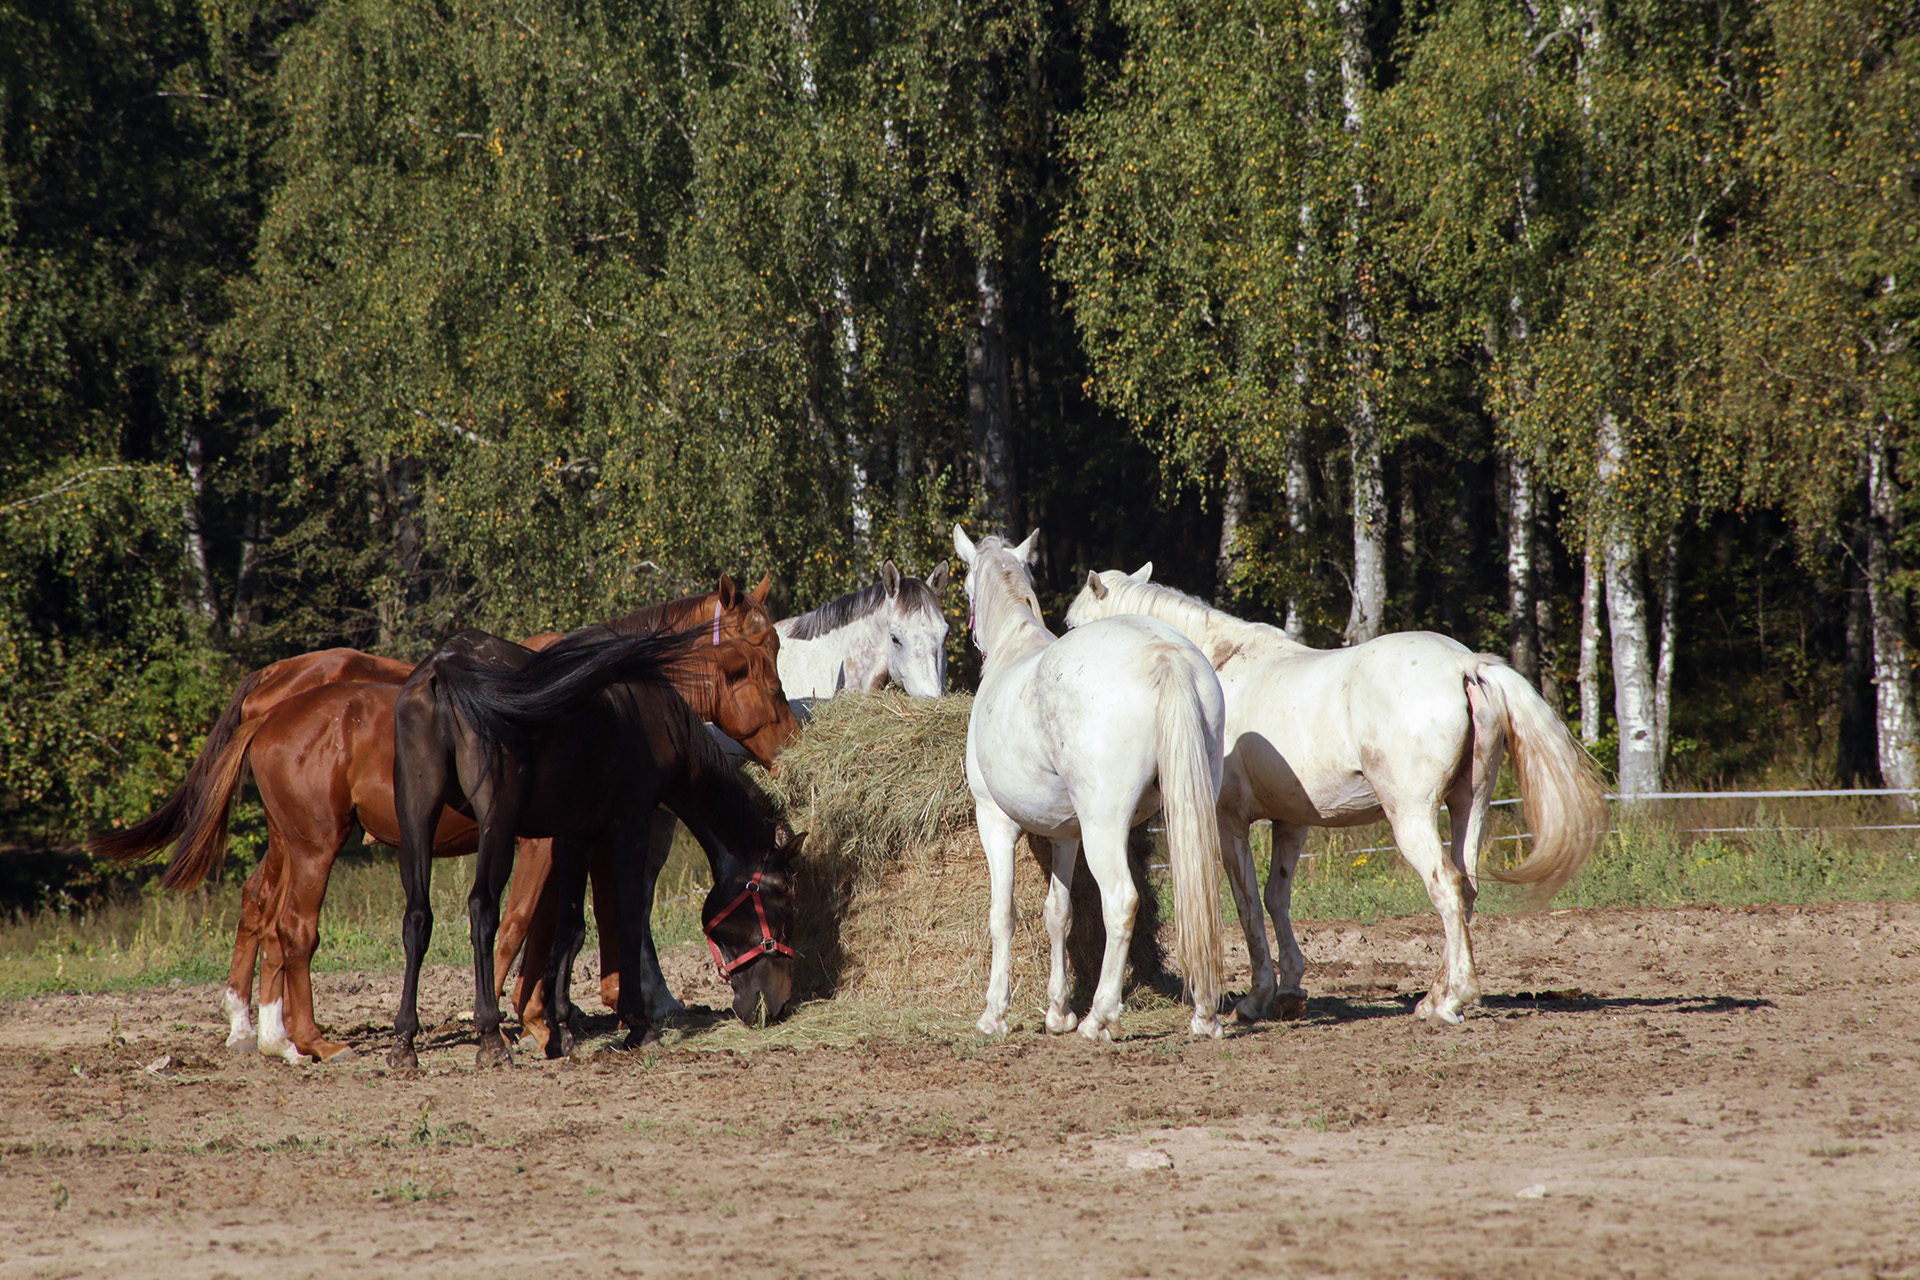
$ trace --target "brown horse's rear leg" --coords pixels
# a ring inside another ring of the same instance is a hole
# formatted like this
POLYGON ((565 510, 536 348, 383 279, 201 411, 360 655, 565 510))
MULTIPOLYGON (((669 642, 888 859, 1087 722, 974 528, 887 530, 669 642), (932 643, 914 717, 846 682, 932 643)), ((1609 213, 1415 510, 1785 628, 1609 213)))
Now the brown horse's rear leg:
POLYGON ((276 931, 281 953, 282 986, 285 1003, 286 1034, 295 1052, 290 1061, 310 1056, 325 1061, 349 1051, 349 1046, 323 1038, 317 1023, 311 981, 311 962, 319 940, 318 923, 331 869, 338 852, 338 845, 331 848, 317 847, 290 861, 288 888, 276 931))
POLYGON ((228 985, 223 997, 223 1008, 229 1018, 228 1048, 241 1052, 251 1052, 258 1043, 249 1015, 260 952, 260 933, 267 904, 272 892, 270 872, 274 862, 271 849, 244 884, 228 985))
POLYGON ((524 860, 530 852, 535 854, 537 866, 517 865, 511 885, 513 894, 508 911, 521 910, 524 935, 520 973, 515 985, 513 1003, 526 1033, 544 1052, 551 1032, 543 986, 560 910, 560 887, 551 873, 553 864, 552 844, 549 840, 523 841, 520 857, 524 860))

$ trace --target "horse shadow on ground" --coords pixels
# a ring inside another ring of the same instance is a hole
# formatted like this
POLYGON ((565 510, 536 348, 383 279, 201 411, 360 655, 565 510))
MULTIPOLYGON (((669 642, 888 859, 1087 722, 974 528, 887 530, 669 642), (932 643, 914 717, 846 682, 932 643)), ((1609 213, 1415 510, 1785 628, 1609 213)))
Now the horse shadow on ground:
MULTIPOLYGON (((1724 995, 1690 995, 1655 997, 1598 997, 1575 991, 1524 992, 1483 995, 1478 1008, 1469 1017, 1526 1017, 1538 1013, 1620 1013, 1630 1011, 1656 1011, 1686 1014, 1721 1014, 1775 1008, 1774 1002, 1762 997, 1736 997, 1724 995)), ((1297 1024, 1329 1026, 1388 1018, 1409 1018, 1420 995, 1403 993, 1376 997, 1315 996, 1308 999, 1307 1011, 1297 1024)), ((1264 1021, 1239 1027, 1241 1034, 1267 1034, 1283 1030, 1292 1023, 1264 1021)))

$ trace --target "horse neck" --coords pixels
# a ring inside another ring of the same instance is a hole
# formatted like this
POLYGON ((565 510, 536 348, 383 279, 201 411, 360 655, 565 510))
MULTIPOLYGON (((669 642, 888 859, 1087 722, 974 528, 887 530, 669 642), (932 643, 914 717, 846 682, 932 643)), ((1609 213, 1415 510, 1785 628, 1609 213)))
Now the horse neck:
POLYGON ((1309 648, 1290 638, 1280 628, 1241 619, 1167 588, 1151 583, 1125 583, 1113 589, 1109 598, 1109 615, 1135 613, 1148 615, 1171 624, 1204 649, 1210 641, 1221 641, 1242 645, 1252 643, 1284 651, 1305 651, 1309 648))
POLYGON ((1006 566, 993 566, 1001 571, 980 576, 975 605, 977 628, 984 653, 983 674, 1051 645, 1057 639, 1040 618, 1028 592, 1020 594, 1008 584, 1013 581, 1025 582, 1025 575, 1008 557, 1006 566))
POLYGON ((759 815, 751 798, 728 763, 689 757, 677 790, 665 798, 668 806, 690 830, 706 854, 715 883, 745 877, 757 848, 772 848, 772 830, 759 815))
POLYGON ((831 630, 807 639, 796 639, 783 630, 780 643, 784 647, 813 647, 816 653, 829 655, 829 661, 845 663, 846 687, 849 691, 863 691, 878 687, 885 679, 889 622, 889 609, 880 607, 853 618, 831 630))

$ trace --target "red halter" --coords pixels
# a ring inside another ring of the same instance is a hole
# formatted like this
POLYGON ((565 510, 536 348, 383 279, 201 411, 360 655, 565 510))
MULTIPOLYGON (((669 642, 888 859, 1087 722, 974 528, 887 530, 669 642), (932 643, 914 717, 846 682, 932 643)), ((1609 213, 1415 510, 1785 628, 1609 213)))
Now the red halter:
POLYGON ((762 955, 777 953, 793 958, 796 954, 791 947, 776 940, 772 935, 760 894, 763 872, 754 872, 738 896, 702 927, 720 975, 727 978, 762 955), (727 917, 749 899, 753 902, 761 933, 761 939, 729 963, 711 934, 727 917))

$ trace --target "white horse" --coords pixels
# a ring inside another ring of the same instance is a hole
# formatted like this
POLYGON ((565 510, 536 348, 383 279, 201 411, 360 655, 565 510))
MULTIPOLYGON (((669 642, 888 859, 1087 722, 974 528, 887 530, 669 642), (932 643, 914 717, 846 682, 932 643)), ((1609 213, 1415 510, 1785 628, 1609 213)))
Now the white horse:
POLYGON ((1236 1007, 1241 1018, 1298 1017, 1305 1010, 1304 959, 1289 922, 1293 878, 1309 827, 1342 827, 1389 820, 1401 854, 1421 877, 1445 928, 1444 966, 1415 1013, 1455 1024, 1479 996, 1468 933, 1489 804, 1504 748, 1511 750, 1534 844, 1530 858, 1510 869, 1487 871, 1495 880, 1531 886, 1530 905, 1542 906, 1579 871, 1606 833, 1605 797, 1590 759, 1531 685, 1499 657, 1474 653, 1450 638, 1427 632, 1394 633, 1348 649, 1315 651, 1273 627, 1239 620, 1176 591, 1149 583, 1151 563, 1135 573, 1093 573, 1067 613, 1070 628, 1136 613, 1167 620, 1201 648, 1218 672, 1227 708, 1226 759, 1218 810, 1222 845, 1253 968, 1253 991, 1236 1007), (1262 817, 1273 821, 1273 863, 1264 894, 1280 953, 1277 982, 1254 889, 1258 886, 1249 845, 1249 823, 1262 817), (1437 823, 1442 803, 1451 815, 1451 850, 1443 850, 1437 823))
POLYGON ((1219 849, 1214 807, 1221 774, 1223 706, 1219 683, 1203 655, 1172 627, 1148 618, 1115 618, 1057 639, 1044 625, 1027 570, 1037 531, 1016 547, 990 535, 976 546, 956 524, 954 546, 968 567, 965 584, 984 665, 969 724, 965 766, 990 875, 991 971, 980 1032, 1004 1034, 1009 997, 1014 845, 1023 828, 1053 841, 1053 860, 1044 916, 1052 948, 1045 1027, 1056 1034, 1074 1029, 1064 955, 1076 854, 1082 846, 1101 895, 1106 943, 1095 994, 1080 1033, 1093 1040, 1108 1039, 1120 1014, 1123 973, 1138 899, 1126 856, 1127 832, 1165 804, 1176 903, 1176 958, 1196 1002, 1190 1026, 1196 1034, 1222 1034, 1215 1012, 1221 965, 1217 872, 1219 849))
POLYGON ((829 698, 843 691, 868 692, 879 689, 890 676, 911 697, 938 697, 946 692, 946 639, 949 627, 939 600, 948 582, 948 567, 943 561, 924 581, 903 575, 891 561, 883 563, 880 581, 833 600, 811 612, 777 622, 780 641, 777 670, 787 698, 829 698))

